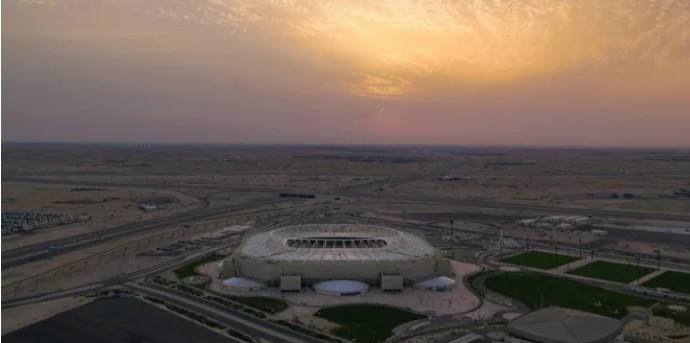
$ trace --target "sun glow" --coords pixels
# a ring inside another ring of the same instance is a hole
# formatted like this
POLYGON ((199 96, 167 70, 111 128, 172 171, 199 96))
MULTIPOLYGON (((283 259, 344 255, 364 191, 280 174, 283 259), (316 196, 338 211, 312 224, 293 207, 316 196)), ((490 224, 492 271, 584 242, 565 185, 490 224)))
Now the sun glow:
POLYGON ((690 58, 687 49, 690 44, 690 2, 666 0, 654 1, 600 0, 564 1, 560 0, 434 1, 391 0, 385 1, 229 1, 215 0, 208 2, 206 8, 187 18, 233 27, 258 28, 267 34, 280 36, 314 53, 323 54, 344 66, 356 76, 350 89, 360 95, 387 97, 422 92, 435 86, 450 86, 457 84, 509 83, 575 70, 597 70, 602 67, 633 65, 644 69, 688 67, 690 58))
MULTIPOLYGON (((645 74, 665 73, 672 74, 684 69, 684 81, 690 66, 690 2, 682 0, 586 0, 574 1, 552 0, 429 0, 425 1, 403 0, 372 1, 358 0, 205 0, 191 1, 169 0, 145 1, 129 0, 121 3, 108 1, 103 4, 134 4, 159 19, 169 19, 220 27, 234 33, 249 33, 263 37, 277 45, 300 51, 304 56, 318 56, 317 67, 334 69, 349 76, 349 84, 342 87, 361 96, 392 98, 469 85, 508 84, 572 72, 609 72, 618 68, 645 74)), ((76 0, 58 1, 33 0, 37 3, 60 3, 66 7, 76 7, 85 1, 76 0)))

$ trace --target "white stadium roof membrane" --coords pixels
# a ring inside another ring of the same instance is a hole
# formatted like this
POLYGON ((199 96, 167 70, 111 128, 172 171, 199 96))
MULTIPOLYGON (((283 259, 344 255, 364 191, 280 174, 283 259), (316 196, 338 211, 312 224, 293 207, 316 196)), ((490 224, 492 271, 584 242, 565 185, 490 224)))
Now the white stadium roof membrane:
POLYGON ((454 279, 444 276, 437 277, 420 282, 415 285, 417 288, 426 289, 444 289, 452 287, 456 282, 454 279))
POLYGON ((278 262, 283 261, 399 261, 414 260, 431 257, 435 254, 434 248, 417 236, 386 227, 366 225, 336 224, 312 224, 292 226, 256 234, 247 239, 241 247, 240 254, 248 258, 278 262))
POLYGON ((557 307, 548 307, 518 317, 506 326, 506 330, 513 335, 538 342, 551 343, 599 343, 610 342, 619 332, 622 324, 619 320, 581 311, 557 307))
POLYGON ((313 285, 314 290, 319 293, 325 294, 338 295, 351 295, 363 293, 369 290, 369 285, 363 282, 356 281, 350 280, 332 280, 317 283, 313 285))
POLYGON ((233 277, 223 281, 222 284, 233 289, 240 290, 252 290, 261 289, 265 287, 263 284, 252 280, 238 277, 233 277))

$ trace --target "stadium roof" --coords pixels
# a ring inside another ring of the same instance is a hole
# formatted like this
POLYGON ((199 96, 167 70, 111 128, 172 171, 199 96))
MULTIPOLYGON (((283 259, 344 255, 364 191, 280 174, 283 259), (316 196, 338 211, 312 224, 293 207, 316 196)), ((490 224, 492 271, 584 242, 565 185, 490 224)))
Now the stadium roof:
POLYGON ((240 248, 240 254, 245 257, 273 261, 394 261, 416 260, 430 257, 435 254, 435 249, 422 239, 414 235, 386 227, 366 225, 338 224, 312 224, 291 226, 271 231, 259 233, 248 238, 240 248))
POLYGON ((541 343, 601 343, 609 341, 619 334, 622 323, 618 320, 585 312, 557 307, 549 307, 520 316, 507 325, 506 330, 515 336, 541 343))

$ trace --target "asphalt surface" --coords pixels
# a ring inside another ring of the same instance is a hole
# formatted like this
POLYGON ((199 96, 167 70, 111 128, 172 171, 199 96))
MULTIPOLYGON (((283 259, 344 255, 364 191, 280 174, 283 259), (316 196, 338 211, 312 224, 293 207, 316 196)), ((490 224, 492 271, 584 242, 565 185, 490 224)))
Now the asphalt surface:
POLYGON ((293 342, 316 343, 322 343, 324 341, 298 333, 287 328, 236 310, 227 307, 217 303, 181 292, 153 285, 141 285, 133 283, 128 283, 127 286, 139 293, 146 295, 163 299, 170 303, 203 315, 226 326, 256 338, 265 340, 269 342, 284 343, 293 342))
POLYGON ((177 227, 198 221, 222 218, 255 207, 287 201, 285 198, 274 198, 254 201, 230 207, 213 209, 206 208, 179 214, 168 217, 127 224, 103 230, 75 235, 51 241, 58 248, 54 249, 45 249, 42 243, 30 245, 2 253, 2 270, 23 265, 38 260, 52 258, 67 253, 100 244, 106 241, 146 232, 148 233, 177 227))
POLYGON ((421 196, 406 194, 390 194, 385 192, 373 193, 361 193, 355 192, 350 195, 365 198, 391 199, 401 201, 412 201, 455 205, 469 207, 473 207, 503 209, 510 209, 520 211, 527 211, 546 214, 567 214, 611 218, 646 219, 690 222, 690 214, 686 215, 678 214, 664 214, 654 213, 599 209, 593 208, 582 208, 515 203, 487 200, 473 200, 455 199, 443 197, 421 196))
POLYGON ((156 343, 186 343, 193 342, 216 343, 231 343, 240 341, 207 329, 191 321, 159 308, 134 297, 121 297, 119 298, 102 298, 2 336, 2 340, 9 343, 38 342, 65 343, 133 343, 137 342, 156 343))
POLYGON ((673 246, 686 247, 690 247, 690 232, 686 233, 658 232, 619 228, 599 227, 595 225, 591 225, 578 228, 575 230, 584 231, 590 231, 594 229, 607 231, 609 233, 606 236, 607 239, 624 240, 636 241, 661 244, 673 246))

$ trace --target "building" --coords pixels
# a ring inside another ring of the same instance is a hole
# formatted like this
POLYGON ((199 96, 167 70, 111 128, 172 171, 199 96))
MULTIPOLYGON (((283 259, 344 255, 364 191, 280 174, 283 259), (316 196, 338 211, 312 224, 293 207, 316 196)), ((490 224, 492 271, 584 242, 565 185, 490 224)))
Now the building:
POLYGON ((585 312, 557 307, 549 307, 520 316, 509 323, 506 327, 507 336, 505 342, 516 343, 615 343, 622 342, 621 328, 623 323, 619 320, 585 312))
POLYGON ((424 240, 413 234, 386 227, 366 225, 338 224, 312 224, 291 226, 255 234, 246 239, 231 258, 223 262, 221 278, 241 278, 254 281, 272 287, 279 287, 283 291, 300 291, 303 287, 319 285, 319 290, 323 293, 334 293, 349 294, 367 290, 361 283, 387 291, 402 291, 404 286, 410 286, 440 276, 447 276, 452 274, 450 262, 424 240), (345 286, 353 286, 352 292, 345 286))

